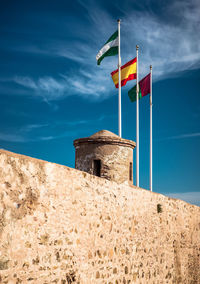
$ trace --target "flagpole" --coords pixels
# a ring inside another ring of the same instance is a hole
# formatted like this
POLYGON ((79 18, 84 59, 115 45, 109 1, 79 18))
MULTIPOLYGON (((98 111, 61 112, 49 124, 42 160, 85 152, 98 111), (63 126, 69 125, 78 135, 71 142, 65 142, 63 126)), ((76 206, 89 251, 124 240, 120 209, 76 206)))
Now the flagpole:
POLYGON ((150 65, 150 191, 154 190, 152 188, 153 181, 152 172, 152 65, 150 65))
POLYGON ((118 88, 118 133, 121 138, 122 134, 121 119, 121 63, 120 46, 120 19, 117 20, 118 24, 118 38, 119 42, 118 47, 118 76, 119 74, 118 81, 119 83, 118 88))
POLYGON ((139 80, 138 75, 139 71, 138 64, 138 51, 139 47, 140 46, 136 45, 137 63, 137 68, 136 83, 137 87, 136 92, 136 186, 139 187, 139 80))

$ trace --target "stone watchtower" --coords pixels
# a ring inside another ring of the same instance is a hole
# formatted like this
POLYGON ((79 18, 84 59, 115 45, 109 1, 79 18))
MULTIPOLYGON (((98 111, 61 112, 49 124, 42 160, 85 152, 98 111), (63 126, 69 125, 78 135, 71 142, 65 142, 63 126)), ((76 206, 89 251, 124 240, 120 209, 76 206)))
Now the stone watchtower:
POLYGON ((75 166, 76 169, 101 177, 105 178, 109 180, 114 181, 118 183, 124 183, 133 184, 133 150, 136 146, 135 142, 121 138, 113 133, 106 130, 102 130, 88 137, 74 140, 74 146, 76 151, 75 166))

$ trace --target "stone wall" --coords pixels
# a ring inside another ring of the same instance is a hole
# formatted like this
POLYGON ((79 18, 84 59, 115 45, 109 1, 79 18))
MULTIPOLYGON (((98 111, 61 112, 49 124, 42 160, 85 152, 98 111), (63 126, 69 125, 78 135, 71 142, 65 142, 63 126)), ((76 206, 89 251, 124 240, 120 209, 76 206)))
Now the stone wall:
POLYGON ((125 283, 153 283, 157 284, 166 283, 200 283, 199 257, 200 253, 200 208, 185 202, 123 184, 121 185, 63 166, 38 160, 0 150, 0 283, 35 283, 39 284, 56 283, 78 283, 83 284, 108 283, 112 284, 125 283))

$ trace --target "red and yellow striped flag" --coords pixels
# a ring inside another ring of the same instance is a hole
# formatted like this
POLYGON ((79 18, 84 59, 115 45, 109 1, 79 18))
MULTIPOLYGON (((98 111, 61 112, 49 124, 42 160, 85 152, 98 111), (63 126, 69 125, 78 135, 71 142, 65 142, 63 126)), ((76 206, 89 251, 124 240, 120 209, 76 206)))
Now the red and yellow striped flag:
MULTIPOLYGON (((131 80, 136 79, 137 67, 137 58, 134 58, 121 67, 121 86, 122 86, 126 85, 127 81, 131 80)), ((118 82, 119 80, 118 69, 117 69, 111 73, 112 78, 114 83, 116 87, 117 88, 118 88, 119 82, 118 82)))

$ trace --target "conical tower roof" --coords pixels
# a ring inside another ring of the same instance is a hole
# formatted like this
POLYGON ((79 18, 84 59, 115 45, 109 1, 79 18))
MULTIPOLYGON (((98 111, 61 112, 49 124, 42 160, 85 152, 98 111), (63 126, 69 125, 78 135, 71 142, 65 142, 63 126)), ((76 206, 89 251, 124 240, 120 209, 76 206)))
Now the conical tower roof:
POLYGON ((101 130, 97 132, 90 136, 90 138, 94 138, 105 137, 119 137, 119 136, 110 131, 106 130, 101 130))

